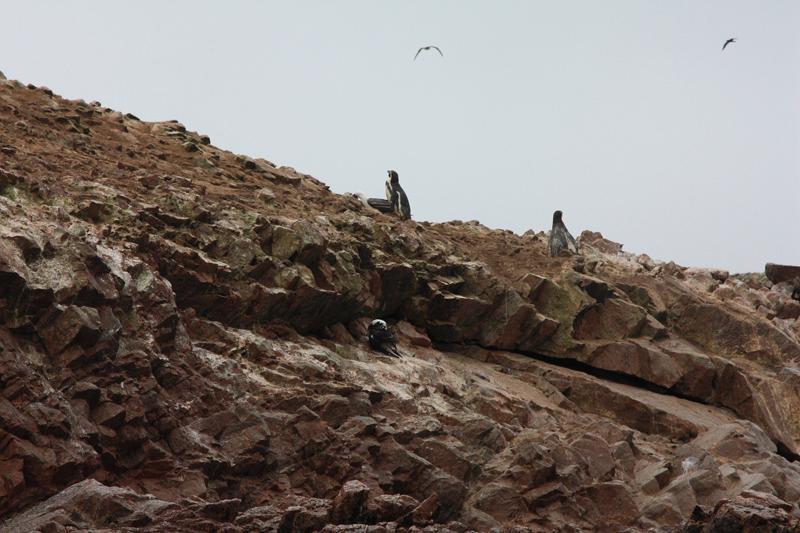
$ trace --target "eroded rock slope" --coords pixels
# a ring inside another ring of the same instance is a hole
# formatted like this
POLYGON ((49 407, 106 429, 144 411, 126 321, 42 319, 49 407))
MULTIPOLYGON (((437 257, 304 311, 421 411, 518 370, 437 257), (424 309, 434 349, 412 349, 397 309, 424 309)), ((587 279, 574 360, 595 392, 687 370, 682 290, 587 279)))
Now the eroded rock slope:
POLYGON ((434 224, 400 220, 370 211, 353 198, 332 194, 321 181, 289 168, 227 152, 176 122, 147 123, 93 103, 64 100, 44 89, 0 80, 0 518, 2 531, 228 531, 565 531, 713 531, 735 522, 750 531, 796 531, 800 486, 800 343, 800 304, 791 299, 792 280, 773 285, 763 277, 683 267, 629 254, 596 233, 584 232, 580 258, 548 258, 544 233, 513 234, 469 222, 434 224), (385 317, 399 333, 403 359, 372 354, 363 336, 372 317, 385 317))

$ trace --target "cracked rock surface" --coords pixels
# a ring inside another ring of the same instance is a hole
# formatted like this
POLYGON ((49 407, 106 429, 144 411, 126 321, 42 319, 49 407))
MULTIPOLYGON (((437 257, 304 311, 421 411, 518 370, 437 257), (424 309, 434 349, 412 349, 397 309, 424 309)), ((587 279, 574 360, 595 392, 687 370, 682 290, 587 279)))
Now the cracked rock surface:
POLYGON ((800 304, 791 298, 796 278, 743 275, 656 262, 589 231, 580 236, 582 256, 550 259, 544 233, 519 235, 469 222, 430 223, 401 220, 371 211, 356 198, 334 194, 317 178, 269 162, 227 152, 175 121, 148 123, 93 103, 61 99, 49 90, 0 79, 0 530, 7 532, 123 531, 326 532, 451 531, 798 531, 800 484, 800 304), (371 352, 364 336, 370 319, 385 318, 398 335, 401 359, 371 352))

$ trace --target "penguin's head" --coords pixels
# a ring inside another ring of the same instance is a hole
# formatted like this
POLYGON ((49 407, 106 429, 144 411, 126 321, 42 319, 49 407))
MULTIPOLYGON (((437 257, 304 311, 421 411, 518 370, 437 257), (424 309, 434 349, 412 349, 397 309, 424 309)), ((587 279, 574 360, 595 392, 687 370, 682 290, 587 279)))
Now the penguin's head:
POLYGON ((553 214, 553 223, 557 223, 562 221, 562 211, 558 210, 556 210, 553 214))
POLYGON ((396 184, 399 182, 399 177, 398 173, 394 170, 388 170, 388 175, 391 183, 396 184))
POLYGON ((384 331, 388 330, 387 324, 384 320, 378 319, 374 319, 369 325, 368 330, 369 332, 384 331))

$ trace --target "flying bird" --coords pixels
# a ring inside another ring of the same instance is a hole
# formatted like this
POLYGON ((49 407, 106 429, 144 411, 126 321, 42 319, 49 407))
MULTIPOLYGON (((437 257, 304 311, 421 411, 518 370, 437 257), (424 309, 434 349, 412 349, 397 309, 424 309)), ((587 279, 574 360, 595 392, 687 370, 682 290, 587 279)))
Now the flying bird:
POLYGON ((434 49, 443 57, 443 54, 440 49, 436 46, 431 45, 429 46, 420 47, 414 57, 414 61, 415 61, 418 55, 423 51, 434 49))
POLYGON ((736 42, 736 38, 729 38, 723 45, 722 50, 724 51, 727 46, 732 43, 734 43, 736 42))

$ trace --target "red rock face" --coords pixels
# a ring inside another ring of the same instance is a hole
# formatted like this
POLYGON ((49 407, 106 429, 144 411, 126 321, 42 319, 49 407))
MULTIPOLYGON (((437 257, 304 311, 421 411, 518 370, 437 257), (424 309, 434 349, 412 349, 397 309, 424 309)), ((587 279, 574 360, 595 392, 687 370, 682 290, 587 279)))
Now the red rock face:
POLYGON ((373 212, 353 198, 331 194, 323 183, 293 169, 223 151, 176 122, 146 123, 95 104, 64 100, 45 90, 0 80, 0 529, 11 532, 84 530, 201 531, 540 531, 728 531, 796 530, 793 504, 800 495, 800 415, 798 316, 790 282, 683 267, 629 254, 597 233, 583 233, 580 257, 550 259, 542 236, 493 230, 474 223, 420 224, 373 212), (376 316, 390 322, 404 357, 388 358, 369 350, 365 326, 376 316))
POLYGON ((800 266, 782 265, 767 263, 765 269, 765 276, 773 283, 778 283, 790 281, 796 281, 800 282, 800 266))

